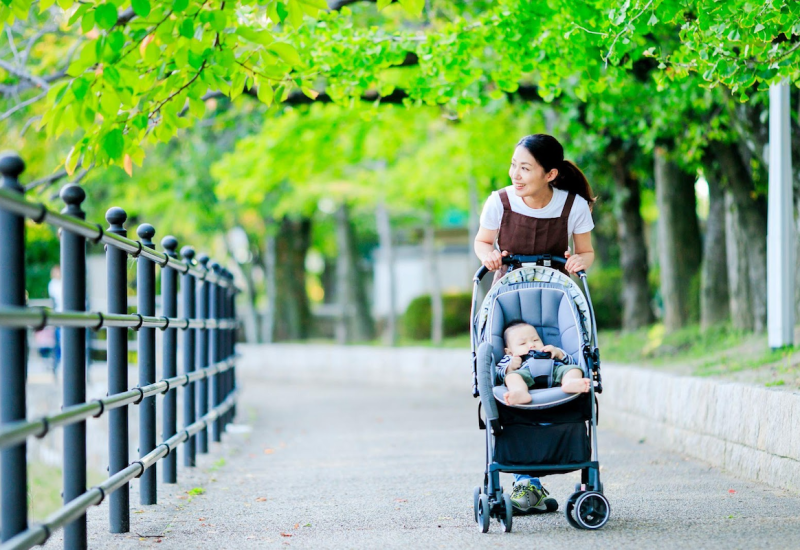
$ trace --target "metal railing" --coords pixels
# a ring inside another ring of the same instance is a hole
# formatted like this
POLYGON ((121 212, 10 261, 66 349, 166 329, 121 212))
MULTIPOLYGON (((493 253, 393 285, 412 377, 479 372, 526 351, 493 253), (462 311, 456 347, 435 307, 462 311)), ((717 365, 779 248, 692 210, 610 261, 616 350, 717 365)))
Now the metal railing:
POLYGON ((139 477, 141 505, 157 503, 156 462, 163 459, 162 482, 177 483, 177 448, 181 445, 184 466, 195 466, 196 452, 208 453, 208 430, 214 442, 220 441, 222 432, 235 415, 235 385, 234 348, 236 326, 235 289, 231 273, 202 255, 195 261, 192 247, 181 248, 182 260, 177 258, 177 240, 169 235, 161 241, 164 252, 155 251, 153 227, 144 223, 137 228, 139 241, 130 240, 123 225, 128 215, 120 208, 111 208, 106 215, 108 229, 86 221, 81 206, 86 194, 79 185, 67 184, 59 194, 67 206, 59 213, 48 210, 43 204, 25 201, 18 179, 25 165, 15 153, 0 156, 0 363, 0 529, 1 550, 28 548, 46 542, 54 531, 63 527, 65 548, 82 549, 87 547, 86 509, 109 498, 110 532, 130 532, 129 480, 139 477), (26 419, 26 329, 62 326, 63 406, 59 412, 31 420, 26 419), (64 312, 25 306, 25 218, 59 227, 64 312), (27 514, 27 439, 46 435, 56 428, 63 428, 63 507, 40 523, 29 525, 27 514), (86 329, 107 331, 108 397, 86 401, 86 329), (86 420, 108 414, 109 478, 87 491, 87 463, 86 420), (107 312, 86 312, 86 251, 87 241, 105 243, 108 292, 107 312), (139 386, 128 388, 128 329, 137 330, 139 386), (128 405, 139 405, 139 458, 131 463, 129 453, 128 405), (137 259, 137 313, 127 313, 127 257, 137 259), (156 379, 156 329, 163 330, 161 380, 156 379), (162 442, 156 443, 156 395, 162 395, 162 442), (161 268, 161 316, 156 316, 156 264, 161 268), (177 374, 178 330, 182 332, 183 373, 177 374), (177 391, 181 388, 184 407, 182 425, 178 430, 177 391), (182 311, 178 317, 178 279, 179 273, 182 311))

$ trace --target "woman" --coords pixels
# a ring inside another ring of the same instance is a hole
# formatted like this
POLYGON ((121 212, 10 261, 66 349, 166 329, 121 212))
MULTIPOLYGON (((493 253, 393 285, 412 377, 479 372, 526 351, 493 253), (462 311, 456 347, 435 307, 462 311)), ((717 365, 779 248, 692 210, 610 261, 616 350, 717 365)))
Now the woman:
MULTIPOLYGON (((591 215, 594 198, 589 184, 581 170, 572 162, 564 159, 563 146, 553 137, 542 133, 523 137, 516 146, 509 170, 512 185, 492 193, 484 206, 480 220, 480 227, 474 242, 475 253, 487 269, 495 272, 495 283, 508 271, 501 258, 510 254, 534 255, 547 254, 568 257, 566 266, 556 266, 563 271, 573 273, 588 269, 594 261, 594 252, 591 242, 591 231, 594 227, 591 215), (574 252, 569 254, 569 237, 573 238, 574 252)), ((557 501, 550 497, 537 478, 516 474, 511 499, 515 513, 522 514, 554 512, 558 507, 557 501)))

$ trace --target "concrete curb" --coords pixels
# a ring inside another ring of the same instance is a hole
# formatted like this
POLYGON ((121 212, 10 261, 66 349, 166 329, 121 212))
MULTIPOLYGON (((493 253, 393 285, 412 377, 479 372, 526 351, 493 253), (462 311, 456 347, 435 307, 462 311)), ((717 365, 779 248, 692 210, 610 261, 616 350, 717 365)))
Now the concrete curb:
MULTIPOLYGON (((601 397, 600 425, 666 449, 688 455, 729 471, 735 475, 785 489, 800 490, 800 394, 710 379, 681 376, 646 369, 603 364, 604 393, 601 397)), ((240 368, 262 371, 272 380, 331 384, 352 383, 409 387, 436 387, 452 391, 470 392, 472 380, 469 350, 446 350, 431 348, 382 348, 378 347, 287 344, 261 346, 240 345, 243 358, 240 368)), ((600 440, 600 457, 604 449, 600 440)))

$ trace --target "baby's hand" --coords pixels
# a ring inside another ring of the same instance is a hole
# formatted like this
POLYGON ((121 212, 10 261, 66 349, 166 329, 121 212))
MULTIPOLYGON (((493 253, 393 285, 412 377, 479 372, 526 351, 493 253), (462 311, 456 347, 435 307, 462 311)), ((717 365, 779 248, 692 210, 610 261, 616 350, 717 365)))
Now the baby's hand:
POLYGON ((511 372, 517 370, 521 367, 522 362, 522 358, 519 356, 513 356, 508 366, 508 372, 511 372))
POLYGON ((563 351, 556 347, 552 345, 548 345, 543 347, 541 351, 545 352, 549 352, 554 359, 563 360, 565 355, 563 351))

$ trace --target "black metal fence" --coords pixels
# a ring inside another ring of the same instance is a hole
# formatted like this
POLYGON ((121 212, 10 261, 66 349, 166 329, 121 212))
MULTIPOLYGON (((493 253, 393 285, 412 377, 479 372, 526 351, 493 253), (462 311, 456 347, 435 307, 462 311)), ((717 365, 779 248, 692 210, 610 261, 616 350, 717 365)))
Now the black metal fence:
POLYGON ((208 453, 208 427, 213 441, 220 441, 223 430, 235 414, 234 346, 236 318, 232 275, 202 254, 196 262, 192 247, 181 248, 182 261, 177 258, 177 239, 167 236, 161 242, 163 253, 154 248, 155 229, 146 223, 138 227, 139 242, 127 238, 124 226, 127 216, 121 208, 111 208, 107 213, 108 228, 86 221, 81 206, 86 194, 79 185, 66 185, 59 194, 67 206, 58 214, 41 204, 25 201, 18 178, 24 169, 24 162, 15 153, 0 156, 0 423, 0 508, 1 550, 31 547, 45 542, 55 530, 64 527, 65 548, 87 548, 86 509, 110 498, 110 532, 121 533, 130 531, 129 481, 139 477, 141 505, 157 503, 156 462, 163 459, 162 480, 166 483, 177 483, 177 448, 182 445, 184 466, 195 466, 196 452, 208 453), (26 329, 62 326, 63 406, 59 412, 32 420, 26 420, 26 329), (60 227, 63 312, 26 307, 25 284, 25 218, 60 227), (59 426, 63 428, 63 507, 39 524, 28 525, 26 443, 29 437, 43 437, 59 426), (86 419, 105 414, 109 417, 109 478, 87 491, 86 419), (107 330, 108 397, 86 402, 86 329, 107 330), (86 312, 86 241, 105 243, 108 291, 107 312, 86 312), (128 406, 139 405, 139 460, 129 461, 128 406), (127 257, 137 259, 138 313, 127 313, 127 257), (128 329, 137 330, 139 385, 128 388, 128 329), (161 379, 156 380, 156 329, 163 330, 161 379), (156 443, 156 395, 162 395, 162 442, 156 443), (156 264, 161 268, 161 316, 156 316, 156 264), (176 390, 181 387, 184 408, 181 428, 178 430, 176 390), (182 331, 183 373, 177 374, 178 331, 182 331), (178 317, 178 277, 180 273, 182 311, 178 317))

